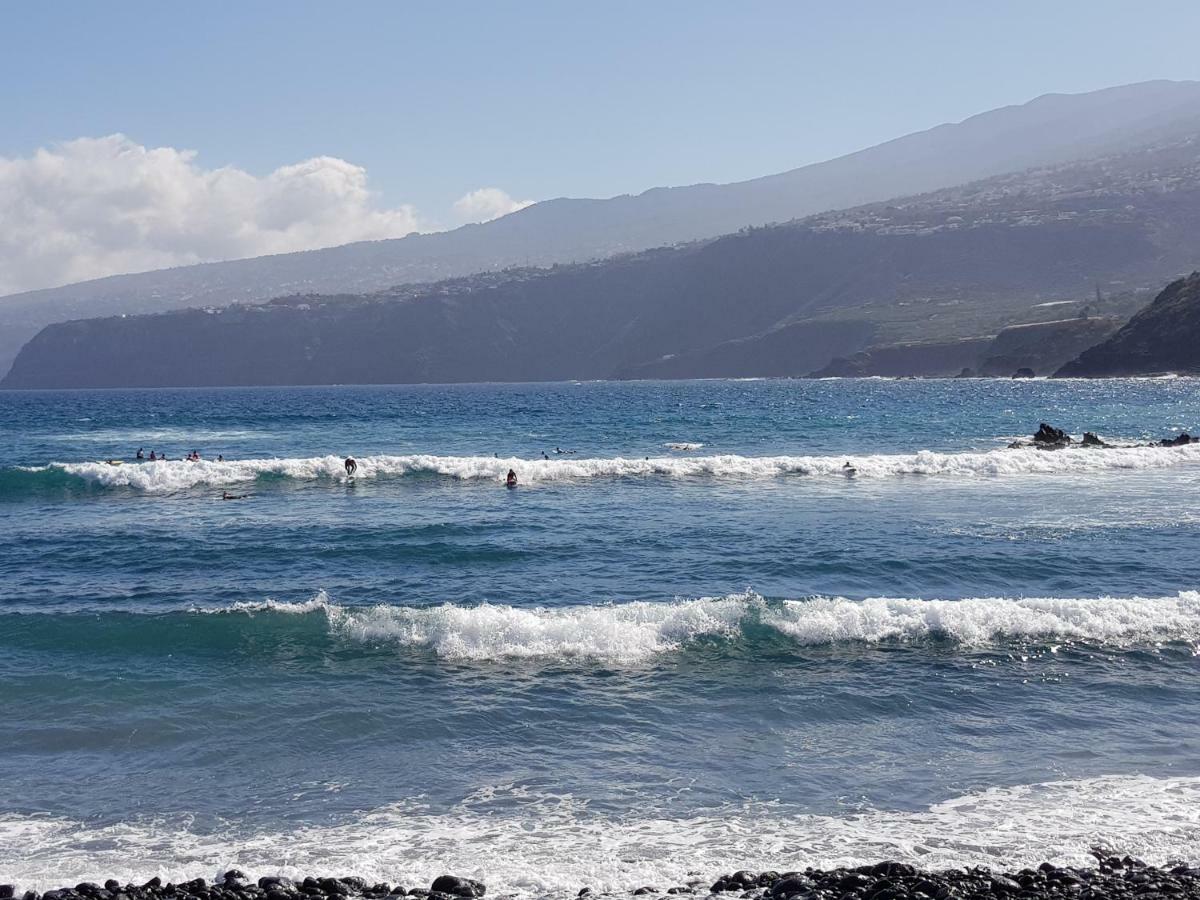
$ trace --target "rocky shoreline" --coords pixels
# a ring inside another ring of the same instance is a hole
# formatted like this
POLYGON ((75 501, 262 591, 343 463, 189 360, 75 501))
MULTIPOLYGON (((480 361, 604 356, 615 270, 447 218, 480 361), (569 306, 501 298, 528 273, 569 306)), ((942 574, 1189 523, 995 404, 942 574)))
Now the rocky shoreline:
MULTIPOLYGON (((691 895, 709 900, 949 900, 1035 900, 1039 898, 1066 898, 1072 900, 1120 900, 1126 898, 1200 898, 1200 867, 1179 863, 1158 867, 1127 856, 1119 857, 1096 852, 1097 864, 1093 869, 1048 864, 999 873, 980 867, 927 872, 905 863, 888 861, 851 868, 753 872, 744 870, 721 876, 714 883, 699 879, 678 885, 645 885, 619 895, 691 895)), ((358 877, 308 877, 298 880, 272 875, 251 881, 239 870, 229 870, 211 883, 200 877, 175 884, 156 877, 141 885, 123 884, 111 879, 101 884, 89 882, 40 893, 31 890, 18 895, 13 885, 0 884, 0 900, 357 900, 398 900, 409 897, 419 900, 475 900, 487 894, 486 884, 475 879, 442 874, 427 888, 368 882, 358 877)), ((581 898, 618 895, 582 887, 575 896, 581 898)))

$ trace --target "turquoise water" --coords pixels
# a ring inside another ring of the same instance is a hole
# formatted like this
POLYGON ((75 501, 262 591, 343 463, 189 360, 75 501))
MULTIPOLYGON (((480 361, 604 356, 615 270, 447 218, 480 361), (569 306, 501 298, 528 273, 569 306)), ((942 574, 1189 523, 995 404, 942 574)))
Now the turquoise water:
POLYGON ((953 865, 1078 857, 1099 840, 1163 860, 1200 851, 1200 685, 1196 651, 1200 637, 1200 447, 1147 448, 1148 440, 1200 429, 1200 383, 1177 379, 1085 382, 763 381, 309 389, 0 393, 0 866, 21 884, 40 886, 104 875, 316 868, 419 881, 448 867, 520 895, 656 883, 792 857, 798 866, 892 856, 953 865), (1007 450, 1042 421, 1128 445, 1104 451, 1007 450), (138 447, 172 461, 134 463, 138 447), (348 480, 341 461, 350 454, 360 467, 348 480), (510 467, 521 486, 503 488, 510 467))

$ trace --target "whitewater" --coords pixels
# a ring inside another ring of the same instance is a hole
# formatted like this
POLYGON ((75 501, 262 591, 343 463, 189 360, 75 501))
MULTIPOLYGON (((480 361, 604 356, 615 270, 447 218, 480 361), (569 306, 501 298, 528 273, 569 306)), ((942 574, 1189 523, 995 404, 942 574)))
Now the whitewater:
MULTIPOLYGON (((368 479, 436 476, 458 480, 503 482, 509 469, 517 472, 522 484, 535 485, 598 479, 659 477, 682 478, 760 479, 793 476, 881 479, 908 476, 982 477, 1033 475, 1077 475, 1195 465, 1200 462, 1200 443, 1181 447, 1152 447, 1072 448, 1050 451, 1030 447, 954 453, 925 451, 909 454, 756 457, 731 454, 687 457, 524 459, 513 457, 466 457, 423 454, 354 457, 358 466, 353 479, 368 479)), ((330 455, 318 457, 227 460, 176 460, 114 465, 104 462, 57 463, 19 469, 31 475, 59 472, 107 487, 127 487, 148 493, 169 493, 202 485, 233 485, 271 476, 302 481, 319 480, 348 481, 343 457, 330 455)))
POLYGON ((323 592, 308 601, 291 603, 267 600, 191 610, 197 614, 243 616, 320 616, 333 636, 365 643, 429 649, 442 658, 461 660, 533 659, 585 659, 632 664, 660 654, 676 652, 706 637, 730 643, 752 639, 757 632, 770 632, 801 648, 849 644, 900 644, 932 640, 950 642, 967 649, 1021 643, 1074 642, 1112 649, 1147 647, 1175 642, 1194 651, 1200 640, 1200 592, 1190 591, 1169 598, 970 598, 957 600, 816 598, 770 601, 752 592, 718 598, 543 608, 487 604, 471 607, 448 603, 426 608, 384 605, 362 608, 335 604, 323 592))

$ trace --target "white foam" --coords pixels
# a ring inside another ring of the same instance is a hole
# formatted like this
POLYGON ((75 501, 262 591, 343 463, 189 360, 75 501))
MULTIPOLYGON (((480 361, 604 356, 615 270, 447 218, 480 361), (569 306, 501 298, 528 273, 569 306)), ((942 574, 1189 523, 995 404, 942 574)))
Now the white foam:
POLYGON ((585 884, 598 892, 625 891, 646 884, 664 888, 745 868, 754 870, 857 865, 885 859, 907 861, 928 869, 973 865, 1010 869, 1047 862, 1088 866, 1090 846, 1100 845, 1159 864, 1200 858, 1200 778, 1109 777, 984 790, 913 812, 866 810, 828 816, 786 814, 777 802, 738 805, 687 818, 650 810, 639 816, 609 818, 589 813, 585 804, 570 797, 531 797, 501 785, 440 816, 415 801, 373 810, 352 821, 280 831, 255 830, 229 823, 215 832, 193 830, 188 820, 151 820, 100 825, 46 817, 0 816, 0 853, 5 876, 21 889, 48 889, 108 877, 140 883, 156 875, 169 880, 214 876, 232 866, 251 875, 357 874, 367 879, 424 887, 445 871, 485 880, 489 896, 525 898, 552 895, 571 897, 585 884), (510 801, 517 795, 523 803, 520 813, 489 809, 493 800, 510 801))
POLYGON ((689 442, 669 442, 663 445, 668 449, 681 452, 692 452, 700 450, 705 446, 703 443, 689 442))
MULTIPOLYGON (((623 458, 581 458, 538 460, 511 458, 420 455, 359 457, 357 479, 433 475, 456 479, 502 482, 511 467, 525 485, 603 478, 644 477, 761 479, 787 476, 844 477, 843 463, 851 460, 858 478, 889 478, 907 476, 995 477, 1036 474, 1047 475, 1093 474, 1121 470, 1155 469, 1200 463, 1200 443, 1179 447, 1128 447, 1099 450, 1079 448, 1050 451, 1029 448, 953 453, 922 451, 912 454, 813 456, 766 456, 718 455, 685 457, 623 458)), ((345 480, 344 458, 332 455, 323 457, 232 460, 170 461, 113 466, 103 463, 56 463, 26 471, 42 471, 52 467, 106 486, 129 487, 150 493, 168 493, 200 485, 228 485, 270 475, 302 480, 345 480)))
POLYGON ((938 638, 969 647, 983 647, 1007 641, 1074 641, 1118 648, 1149 646, 1162 642, 1200 643, 1200 592, 1190 591, 1169 598, 978 598, 957 600, 820 598, 808 600, 767 601, 755 593, 677 601, 525 608, 486 603, 478 606, 443 605, 425 608, 390 605, 355 607, 332 604, 323 593, 303 604, 243 604, 214 611, 320 613, 326 616, 332 634, 345 639, 410 648, 426 648, 445 658, 483 661, 511 658, 583 658, 630 664, 679 649, 700 638, 735 640, 754 628, 766 628, 805 647, 850 643, 910 642, 938 638))

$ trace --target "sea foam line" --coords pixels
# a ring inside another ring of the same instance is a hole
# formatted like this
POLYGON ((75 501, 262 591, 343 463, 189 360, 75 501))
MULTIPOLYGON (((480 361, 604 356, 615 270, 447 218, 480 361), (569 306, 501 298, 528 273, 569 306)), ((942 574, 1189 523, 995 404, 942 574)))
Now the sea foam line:
POLYGON ((431 650, 442 658, 481 661, 502 659, 583 658, 630 664, 679 650, 699 640, 736 641, 762 628, 801 647, 945 640, 971 649, 1009 642, 1078 642, 1122 649, 1171 642, 1195 645, 1200 642, 1200 591, 1187 591, 1170 598, 977 598, 957 600, 931 600, 907 598, 768 600, 752 592, 721 597, 670 601, 526 608, 500 604, 466 606, 449 603, 424 608, 385 604, 371 607, 342 606, 331 602, 323 593, 304 603, 269 602, 203 610, 210 613, 254 613, 322 614, 335 637, 371 644, 431 650))
MULTIPOLYGON (((1176 447, 1073 448, 1051 451, 1028 448, 949 453, 925 450, 910 454, 811 456, 786 455, 757 457, 731 454, 683 457, 624 458, 580 458, 537 460, 475 456, 385 455, 358 457, 356 479, 427 475, 462 480, 503 481, 509 469, 515 469, 522 484, 531 485, 602 478, 642 477, 762 479, 785 476, 846 477, 845 462, 851 461, 854 477, 873 479, 912 476, 995 477, 1027 474, 1064 475, 1161 468, 1200 463, 1200 444, 1176 447)), ((127 487, 150 493, 172 492, 200 485, 223 485, 251 481, 264 475, 303 480, 346 480, 343 457, 330 455, 322 457, 157 462, 114 466, 101 462, 61 463, 21 469, 28 474, 57 471, 109 487, 127 487)))
MULTIPOLYGON (((839 815, 789 815, 776 803, 748 803, 689 817, 670 816, 651 809, 637 816, 605 817, 589 813, 585 804, 569 797, 545 796, 516 815, 468 802, 437 815, 417 800, 378 808, 349 821, 279 830, 243 828, 232 822, 215 831, 198 831, 186 820, 142 820, 99 825, 65 819, 4 814, 0 818, 0 851, 5 876, 20 889, 43 889, 103 877, 139 883, 157 875, 165 881, 214 876, 231 866, 258 875, 356 874, 372 880, 422 887, 446 870, 486 881, 489 896, 573 896, 585 884, 598 893, 621 892, 649 883, 662 890, 698 876, 710 883, 717 875, 746 867, 755 870, 859 865, 884 859, 906 861, 930 869, 977 865, 1011 869, 1047 861, 1062 865, 1092 865, 1089 848, 1097 844, 1159 864, 1200 858, 1200 777, 1107 776, 1098 778, 988 789, 911 812, 868 809, 839 815)), ((498 785, 493 794, 502 801, 520 790, 498 785)))

